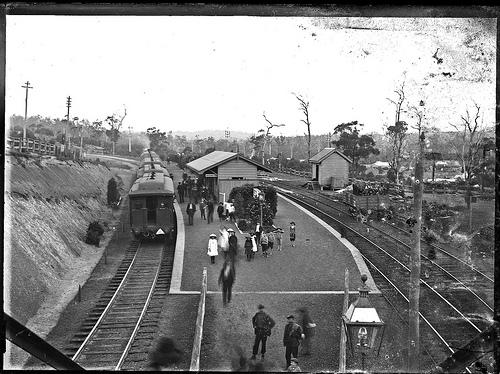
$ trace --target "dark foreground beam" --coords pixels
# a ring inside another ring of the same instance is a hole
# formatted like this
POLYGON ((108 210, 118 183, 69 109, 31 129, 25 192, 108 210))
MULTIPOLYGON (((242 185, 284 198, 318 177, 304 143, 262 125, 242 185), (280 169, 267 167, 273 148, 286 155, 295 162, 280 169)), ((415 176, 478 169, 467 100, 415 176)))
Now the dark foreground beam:
POLYGON ((7 339, 20 348, 56 369, 61 370, 86 370, 33 332, 5 313, 4 314, 4 324, 7 339))

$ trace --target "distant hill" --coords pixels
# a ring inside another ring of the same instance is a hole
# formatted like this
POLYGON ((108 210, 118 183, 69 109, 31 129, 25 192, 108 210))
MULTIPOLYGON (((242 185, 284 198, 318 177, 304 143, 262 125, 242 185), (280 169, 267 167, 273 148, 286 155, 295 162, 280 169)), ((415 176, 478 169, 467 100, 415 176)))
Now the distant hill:
MULTIPOLYGON (((225 138, 225 129, 219 130, 211 130, 189 131, 177 131, 179 130, 172 131, 172 135, 184 136, 188 139, 194 139, 197 134, 201 138, 213 137, 215 139, 225 138)), ((254 134, 250 133, 236 131, 230 131, 230 138, 235 139, 247 139, 254 134)))

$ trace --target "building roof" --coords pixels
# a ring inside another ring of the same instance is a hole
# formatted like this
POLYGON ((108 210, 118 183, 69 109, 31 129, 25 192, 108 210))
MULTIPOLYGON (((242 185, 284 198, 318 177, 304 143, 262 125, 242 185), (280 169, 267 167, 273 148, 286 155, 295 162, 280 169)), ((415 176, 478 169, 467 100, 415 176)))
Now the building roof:
POLYGON ((213 151, 213 152, 194 160, 190 162, 186 165, 188 168, 198 174, 202 174, 210 169, 221 165, 225 163, 234 159, 241 159, 256 166, 258 170, 263 170, 268 172, 272 172, 272 170, 265 166, 253 160, 247 158, 237 153, 220 151, 213 151))
POLYGON ((350 158, 334 148, 325 148, 309 159, 310 164, 311 163, 320 163, 325 159, 332 155, 332 154, 336 153, 350 163, 352 163, 352 161, 350 158))

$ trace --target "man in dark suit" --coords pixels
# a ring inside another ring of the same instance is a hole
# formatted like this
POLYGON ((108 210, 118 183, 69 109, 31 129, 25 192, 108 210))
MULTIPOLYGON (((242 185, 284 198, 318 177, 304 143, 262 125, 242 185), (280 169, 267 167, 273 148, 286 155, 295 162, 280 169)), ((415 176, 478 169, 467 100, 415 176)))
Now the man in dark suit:
POLYGON ((196 210, 196 206, 191 199, 190 203, 188 203, 186 210, 186 211, 188 215, 188 223, 189 225, 193 225, 193 218, 196 210))
POLYGON ((184 201, 184 187, 181 182, 179 182, 177 187, 179 198, 179 203, 183 203, 184 201))

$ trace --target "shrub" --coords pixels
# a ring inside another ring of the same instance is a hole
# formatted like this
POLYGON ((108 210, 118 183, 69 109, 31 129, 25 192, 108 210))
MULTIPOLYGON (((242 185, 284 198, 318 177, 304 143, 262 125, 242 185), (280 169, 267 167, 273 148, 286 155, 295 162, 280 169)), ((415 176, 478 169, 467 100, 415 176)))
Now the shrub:
POLYGON ((95 221, 90 223, 88 228, 87 231, 85 239, 85 243, 94 245, 99 248, 100 238, 104 232, 104 228, 100 225, 98 221, 95 221))
POLYGON ((246 220, 242 219, 238 221, 238 228, 243 231, 246 231, 248 228, 248 224, 246 220))
POLYGON ((107 198, 108 205, 114 204, 119 201, 120 195, 118 191, 116 179, 112 178, 108 181, 107 198))

